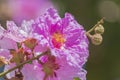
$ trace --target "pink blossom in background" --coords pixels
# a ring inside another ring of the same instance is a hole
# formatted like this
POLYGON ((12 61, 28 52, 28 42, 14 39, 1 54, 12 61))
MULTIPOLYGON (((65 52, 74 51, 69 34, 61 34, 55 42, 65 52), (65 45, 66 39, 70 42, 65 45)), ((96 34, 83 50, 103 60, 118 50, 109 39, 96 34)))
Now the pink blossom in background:
POLYGON ((53 6, 53 4, 49 1, 51 0, 8 0, 9 7, 12 12, 12 16, 13 20, 16 20, 14 21, 20 24, 22 20, 25 20, 23 19, 28 20, 35 18, 44 13, 46 9, 53 6))

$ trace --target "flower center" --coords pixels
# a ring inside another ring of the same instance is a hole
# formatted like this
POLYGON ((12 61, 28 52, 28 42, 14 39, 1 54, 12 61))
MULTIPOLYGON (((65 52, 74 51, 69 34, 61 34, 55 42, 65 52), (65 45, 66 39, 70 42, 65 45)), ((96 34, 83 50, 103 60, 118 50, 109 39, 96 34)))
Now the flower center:
POLYGON ((57 32, 53 34, 52 38, 52 42, 54 46, 54 47, 59 48, 62 46, 65 41, 65 39, 63 35, 64 34, 62 34, 58 32, 57 32))

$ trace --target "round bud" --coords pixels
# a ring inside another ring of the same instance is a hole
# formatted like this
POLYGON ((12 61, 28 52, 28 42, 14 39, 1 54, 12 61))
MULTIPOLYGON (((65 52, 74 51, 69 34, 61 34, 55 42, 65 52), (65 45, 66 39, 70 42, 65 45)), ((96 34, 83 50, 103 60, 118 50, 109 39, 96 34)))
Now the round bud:
POLYGON ((95 33, 102 34, 104 33, 104 29, 103 25, 99 24, 95 29, 95 33))
POLYGON ((94 34, 91 38, 92 43, 95 45, 100 45, 101 44, 103 39, 101 35, 102 34, 94 34))

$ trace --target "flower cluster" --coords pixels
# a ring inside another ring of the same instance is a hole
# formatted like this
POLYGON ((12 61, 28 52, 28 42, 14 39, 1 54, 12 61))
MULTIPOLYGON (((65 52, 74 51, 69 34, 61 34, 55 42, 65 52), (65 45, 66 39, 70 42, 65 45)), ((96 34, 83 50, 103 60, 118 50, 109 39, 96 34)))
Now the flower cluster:
POLYGON ((49 8, 44 15, 41 16, 34 20, 28 21, 23 21, 22 25, 20 27, 16 25, 13 21, 7 21, 7 29, 5 29, 0 26, 0 59, 6 59, 4 61, 0 60, 0 66, 5 64, 5 70, 7 70, 13 68, 14 66, 18 66, 17 69, 12 72, 11 72, 6 75, 8 79, 9 80, 77 80, 75 79, 79 78, 82 80, 86 80, 86 71, 83 67, 87 60, 89 54, 88 47, 89 42, 86 36, 84 28, 79 24, 77 22, 71 14, 67 13, 65 14, 64 18, 61 18, 58 13, 54 8, 49 8), (25 65, 20 66, 21 64, 25 65), (28 63, 26 64, 23 63, 28 63))

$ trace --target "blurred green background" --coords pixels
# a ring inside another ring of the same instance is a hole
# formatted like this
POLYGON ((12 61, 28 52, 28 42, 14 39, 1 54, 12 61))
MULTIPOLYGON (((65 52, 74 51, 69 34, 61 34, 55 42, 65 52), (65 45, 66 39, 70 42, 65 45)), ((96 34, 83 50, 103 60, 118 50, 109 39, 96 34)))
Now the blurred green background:
MULTIPOLYGON (((106 17, 105 22, 103 25, 105 29, 105 33, 103 35, 103 43, 99 46, 95 46, 90 43, 89 52, 90 50, 90 55, 87 63, 86 64, 86 69, 88 72, 87 76, 87 80, 120 80, 120 32, 120 0, 51 0, 56 7, 57 7, 59 11, 61 16, 64 16, 64 13, 67 12, 71 13, 80 24, 83 25, 86 30, 89 30, 95 24, 103 17, 106 17)), ((1 9, 2 9, 1 6, 4 2, 6 0, 0 0, 0 18, 0 22, 2 26, 5 26, 6 20, 12 20, 10 10, 8 9, 3 9, 3 12, 1 9)))

